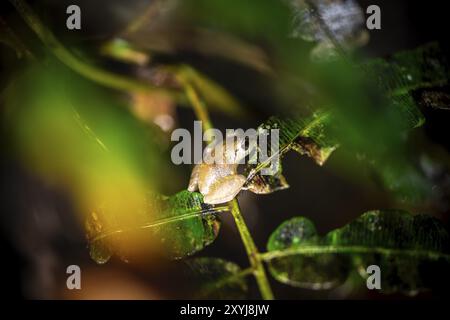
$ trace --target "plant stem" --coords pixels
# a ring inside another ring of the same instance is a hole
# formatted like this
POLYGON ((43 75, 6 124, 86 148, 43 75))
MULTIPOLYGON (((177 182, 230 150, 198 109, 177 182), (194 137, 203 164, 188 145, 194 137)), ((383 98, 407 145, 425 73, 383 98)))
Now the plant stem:
POLYGON ((237 199, 233 199, 230 203, 231 207, 231 212, 235 221, 248 256, 255 277, 261 294, 262 298, 266 300, 273 300, 274 298, 260 255, 241 213, 237 199))
MULTIPOLYGON (((232 215, 234 219, 242 240, 251 265, 252 273, 256 279, 262 298, 266 300, 273 300, 274 298, 262 261, 261 257, 241 213, 237 199, 236 198, 229 202, 232 215)), ((188 99, 191 104, 198 119, 202 120, 202 125, 204 130, 212 128, 212 125, 206 106, 197 93, 194 87, 186 80, 185 81, 181 76, 179 80, 181 82, 185 90, 188 99)))
POLYGON ((52 52, 54 56, 71 69, 85 77, 93 81, 112 88, 127 91, 153 92, 158 91, 173 96, 177 95, 176 92, 163 88, 158 88, 147 82, 133 79, 110 72, 89 64, 80 60, 76 57, 60 43, 49 29, 44 26, 44 25, 26 2, 22 0, 9 0, 27 24, 36 34, 46 47, 52 52))
MULTIPOLYGON (((200 98, 197 92, 191 84, 180 77, 179 80, 182 84, 184 88, 187 98, 191 104, 193 108, 197 118, 202 121, 202 127, 205 132, 213 127, 206 107, 204 103, 200 98)), ((208 136, 207 138, 208 142, 212 139, 208 136)))

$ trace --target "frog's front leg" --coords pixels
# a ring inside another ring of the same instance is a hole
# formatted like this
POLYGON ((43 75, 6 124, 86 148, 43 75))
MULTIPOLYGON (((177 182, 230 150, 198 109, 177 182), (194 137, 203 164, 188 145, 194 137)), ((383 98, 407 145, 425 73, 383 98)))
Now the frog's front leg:
POLYGON ((201 169, 203 164, 198 164, 196 165, 195 165, 192 171, 188 187, 188 191, 193 192, 197 190, 198 189, 199 173, 201 169))

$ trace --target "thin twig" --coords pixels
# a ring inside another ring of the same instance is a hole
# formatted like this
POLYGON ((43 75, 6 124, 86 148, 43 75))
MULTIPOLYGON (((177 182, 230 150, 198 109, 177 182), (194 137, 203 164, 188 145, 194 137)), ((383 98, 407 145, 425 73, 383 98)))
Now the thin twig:
MULTIPOLYGON (((252 271, 258 285, 262 298, 266 300, 273 300, 274 298, 260 255, 246 224, 241 213, 237 199, 236 198, 229 202, 232 215, 234 219, 248 256, 252 271)), ((202 120, 203 129, 205 130, 212 128, 212 124, 206 107, 203 101, 201 100, 193 86, 187 81, 180 81, 185 89, 187 97, 191 104, 198 119, 202 120)))
MULTIPOLYGON (((195 114, 198 119, 202 121, 203 130, 206 132, 207 130, 212 129, 212 124, 207 111, 204 103, 201 99, 198 93, 191 84, 185 81, 182 81, 182 85, 184 88, 187 98, 191 104, 194 110, 195 114)), ((208 137, 208 141, 211 139, 208 137)))
POLYGON ((239 205, 237 199, 233 199, 230 203, 231 211, 247 253, 251 265, 253 269, 253 273, 256 279, 261 295, 264 300, 273 300, 274 298, 262 261, 261 257, 246 224, 240 211, 239 205))
POLYGON ((104 70, 96 66, 91 65, 77 58, 67 49, 62 45, 48 28, 46 28, 39 18, 25 1, 21 0, 9 0, 27 24, 36 34, 42 42, 51 52, 54 56, 71 69, 91 80, 111 88, 127 91, 152 92, 160 92, 172 96, 179 96, 178 92, 164 88, 155 87, 150 83, 133 79, 104 70))

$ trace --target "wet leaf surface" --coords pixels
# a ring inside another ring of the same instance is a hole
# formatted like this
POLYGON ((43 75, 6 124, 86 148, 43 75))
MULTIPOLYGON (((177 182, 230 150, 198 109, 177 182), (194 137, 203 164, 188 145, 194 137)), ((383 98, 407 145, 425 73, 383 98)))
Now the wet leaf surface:
POLYGON ((403 211, 390 210, 380 211, 368 211, 354 221, 341 228, 332 231, 323 237, 318 235, 312 222, 306 218, 296 217, 285 222, 276 229, 268 241, 268 252, 265 259, 269 261, 269 269, 272 275, 281 282, 295 286, 316 289, 327 289, 343 283, 352 271, 359 271, 362 277, 367 277, 366 268, 371 265, 378 265, 381 270, 381 290, 386 293, 399 291, 409 293, 415 293, 423 289, 439 287, 448 277, 444 271, 450 265, 449 234, 440 222, 431 216, 423 215, 413 216, 403 211), (430 278, 429 273, 442 272, 442 279, 430 278))
MULTIPOLYGON (((302 155, 306 155, 310 157, 319 165, 323 165, 328 158, 338 145, 329 133, 330 121, 330 114, 326 112, 317 112, 310 117, 293 119, 285 119, 273 117, 261 125, 258 130, 264 129, 268 130, 275 129, 279 129, 279 149, 278 153, 270 154, 268 160, 252 164, 247 164, 244 171, 247 176, 247 184, 245 188, 256 193, 269 193, 290 187, 281 172, 281 163, 279 163, 274 175, 262 175, 261 170, 268 167, 272 158, 279 155, 280 160, 286 152, 293 150, 302 155)), ((269 141, 268 146, 268 150, 272 149, 269 141)))

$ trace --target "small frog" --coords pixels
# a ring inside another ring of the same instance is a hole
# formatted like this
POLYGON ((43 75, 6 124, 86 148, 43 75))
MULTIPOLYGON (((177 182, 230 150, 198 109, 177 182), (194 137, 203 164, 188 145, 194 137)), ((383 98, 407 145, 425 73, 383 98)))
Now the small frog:
POLYGON ((206 148, 204 153, 205 157, 215 157, 216 161, 211 164, 205 163, 197 164, 193 169, 189 183, 188 190, 192 192, 198 189, 204 197, 204 202, 208 204, 218 204, 230 201, 238 194, 243 187, 247 178, 237 172, 239 158, 247 153, 243 148, 243 140, 238 138, 236 140, 234 136, 228 136, 222 144, 206 148))

